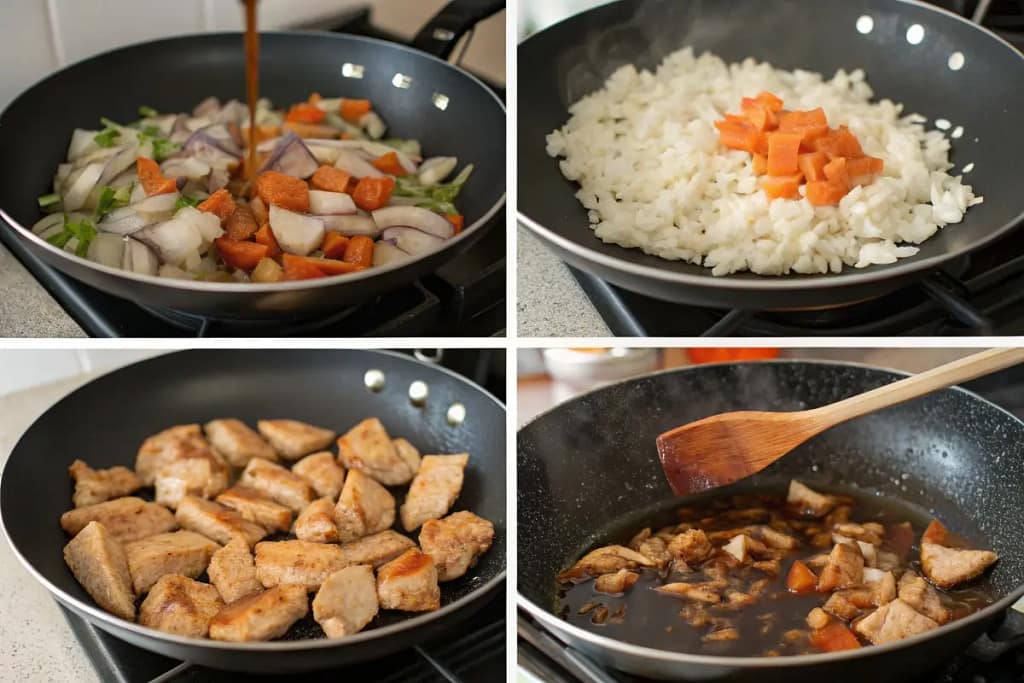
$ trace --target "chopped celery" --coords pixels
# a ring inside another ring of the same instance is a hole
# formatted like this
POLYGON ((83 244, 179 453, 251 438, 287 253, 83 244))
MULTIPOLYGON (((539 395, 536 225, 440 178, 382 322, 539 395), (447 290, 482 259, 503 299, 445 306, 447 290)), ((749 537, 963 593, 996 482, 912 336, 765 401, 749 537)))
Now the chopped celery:
POLYGON ((153 118, 159 116, 159 112, 155 109, 151 107, 147 106, 140 106, 138 110, 140 117, 145 118, 153 118))
POLYGON ((52 194, 43 195, 38 198, 38 205, 43 209, 57 205, 61 202, 61 196, 57 193, 50 193, 52 194))
POLYGON ((182 195, 178 199, 175 205, 176 210, 187 207, 194 207, 199 205, 202 201, 202 200, 182 195))

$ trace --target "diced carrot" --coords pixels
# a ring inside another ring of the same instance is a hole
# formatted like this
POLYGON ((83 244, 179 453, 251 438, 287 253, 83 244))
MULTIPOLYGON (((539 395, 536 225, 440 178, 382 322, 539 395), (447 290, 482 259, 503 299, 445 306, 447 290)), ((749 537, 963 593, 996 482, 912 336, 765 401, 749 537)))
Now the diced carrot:
POLYGON ((386 205, 390 199, 395 187, 395 180, 389 176, 381 178, 367 177, 360 179, 352 195, 353 199, 358 207, 366 211, 373 211, 386 205))
POLYGON ((226 235, 218 238, 213 242, 222 261, 231 268, 252 271, 268 253, 267 245, 246 241, 235 241, 226 235))
POLYGON ((177 188, 175 179, 163 176, 161 169, 155 160, 141 156, 137 158, 137 175, 142 186, 148 196, 175 192, 177 188))
POLYGON ((824 173, 828 181, 835 185, 845 187, 847 192, 851 189, 850 177, 847 168, 847 161, 845 157, 837 157, 824 166, 824 173))
POLYGON ((309 103, 314 105, 318 103, 322 100, 322 96, 317 92, 315 91, 310 94, 308 101, 309 103))
POLYGON ((344 193, 348 191, 349 182, 351 178, 351 174, 331 166, 321 165, 310 179, 310 184, 313 189, 333 192, 344 193))
POLYGON ((347 246, 349 242, 349 238, 337 232, 329 231, 325 233, 321 249, 325 257, 329 259, 343 259, 347 246))
POLYGON ((828 126, 828 122, 823 109, 819 107, 818 109, 803 111, 790 111, 784 112, 779 115, 779 130, 785 132, 792 132, 804 128, 814 126, 828 126))
POLYGON ((857 138, 843 125, 837 129, 831 130, 825 135, 815 141, 815 149, 825 152, 830 158, 843 157, 851 159, 857 159, 865 156, 857 138))
POLYGON ((464 216, 460 214, 446 214, 445 217, 452 224, 454 228, 454 234, 459 234, 462 230, 464 226, 464 216))
POLYGON ((358 123, 363 116, 371 111, 372 107, 370 100, 360 99, 343 99, 340 106, 340 114, 342 118, 351 123, 358 123))
POLYGON ((778 127, 779 118, 776 112, 769 108, 767 104, 762 100, 751 98, 743 98, 741 102, 741 109, 748 120, 760 131, 773 130, 778 127))
POLYGON ((222 223, 229 218, 236 209, 236 204, 232 196, 227 190, 222 188, 211 195, 195 207, 201 211, 213 213, 218 216, 222 223))
MULTIPOLYGON (((257 143, 278 137, 281 133, 281 126, 275 126, 258 125, 256 129, 256 141, 257 143)), ((243 125, 240 130, 241 136, 247 146, 249 143, 249 135, 250 127, 247 125, 243 125)))
POLYGON ((247 240, 257 232, 259 225, 252 209, 249 205, 243 204, 238 204, 233 212, 227 219, 225 226, 226 235, 231 239, 236 241, 247 240))
POLYGON ((800 196, 798 191, 803 177, 798 172, 797 174, 780 176, 766 175, 761 178, 761 185, 765 192, 769 200, 778 198, 791 199, 799 199, 800 196))
POLYGON ((757 99, 761 101, 773 112, 778 113, 782 111, 783 105, 783 100, 771 93, 766 91, 763 91, 758 94, 757 99))
POLYGON ((820 181, 825 180, 824 168, 828 161, 828 156, 823 152, 817 151, 815 152, 803 153, 798 156, 798 166, 800 171, 804 176, 807 181, 820 181))
POLYGON ((282 254, 282 252, 270 227, 269 223, 264 223, 252 237, 256 242, 267 246, 268 250, 266 254, 268 258, 276 258, 282 254))
POLYGON ((373 165, 379 170, 390 175, 397 176, 404 176, 408 174, 404 167, 400 163, 397 152, 391 151, 373 160, 373 165))
POLYGON ((374 245, 372 238, 364 235, 358 235, 350 238, 344 254, 343 259, 346 262, 358 265, 368 268, 372 266, 374 245))
POLYGON ((344 140, 350 140, 354 139, 354 136, 350 133, 346 131, 342 131, 339 136, 339 139, 344 140))
POLYGON ((334 259, 309 257, 304 257, 306 262, 314 266, 319 270, 329 276, 345 274, 361 271, 367 268, 361 265, 334 259))
POLYGON ((316 279, 326 277, 328 275, 309 259, 302 257, 286 253, 282 255, 283 276, 284 280, 299 280, 316 279))
POLYGON ((256 193, 265 204, 272 205, 299 212, 307 212, 309 208, 309 188, 304 180, 274 171, 267 171, 257 177, 255 187, 256 193))
POLYGON ((852 185, 865 185, 870 184, 873 180, 875 175, 882 173, 884 169, 884 163, 882 159, 874 157, 867 156, 857 159, 847 159, 847 168, 851 181, 852 185))
POLYGON ((321 123, 326 117, 326 113, 313 103, 299 103, 292 106, 289 110, 286 116, 286 121, 313 124, 321 123))
POLYGON ((257 196, 250 200, 249 205, 259 225, 263 225, 269 221, 269 217, 268 208, 264 202, 257 196))
POLYGON ((749 121, 739 122, 727 119, 726 121, 717 121, 713 124, 719 131, 719 141, 727 148, 754 153, 757 149, 759 133, 749 121))
POLYGON ((800 143, 802 138, 800 134, 792 133, 773 132, 768 134, 767 173, 772 176, 781 176, 790 175, 798 172, 798 158, 800 143))
POLYGON ((949 531, 938 519, 933 519, 922 535, 922 542, 943 545, 947 543, 949 536, 949 531))
POLYGON ((808 568, 804 562, 798 560, 794 562, 788 574, 786 582, 787 591, 798 593, 809 593, 814 592, 817 582, 817 578, 813 572, 808 568))
POLYGON ((767 173, 767 156, 758 153, 754 153, 752 158, 753 160, 753 170, 756 175, 763 175, 767 173))
POLYGON ((854 633, 842 623, 835 621, 820 629, 813 631, 810 636, 810 642, 819 649, 826 652, 832 652, 859 648, 861 645, 854 633))
POLYGON ((814 206, 838 205, 839 201, 846 195, 847 191, 845 187, 836 185, 826 181, 811 181, 806 184, 806 198, 814 206))
POLYGON ((327 126, 297 121, 285 121, 281 127, 285 130, 290 131, 302 138, 333 139, 338 137, 339 132, 337 129, 327 126))

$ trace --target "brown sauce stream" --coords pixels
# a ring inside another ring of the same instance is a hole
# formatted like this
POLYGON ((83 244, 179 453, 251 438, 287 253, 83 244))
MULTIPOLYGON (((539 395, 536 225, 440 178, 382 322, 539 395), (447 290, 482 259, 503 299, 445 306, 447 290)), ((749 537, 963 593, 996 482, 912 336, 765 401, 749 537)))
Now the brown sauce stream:
POLYGON ((257 27, 257 0, 245 0, 246 23, 245 44, 247 96, 249 115, 248 156, 246 164, 246 180, 250 182, 254 180, 257 169, 257 154, 258 132, 256 124, 256 112, 259 95, 259 37, 257 27))

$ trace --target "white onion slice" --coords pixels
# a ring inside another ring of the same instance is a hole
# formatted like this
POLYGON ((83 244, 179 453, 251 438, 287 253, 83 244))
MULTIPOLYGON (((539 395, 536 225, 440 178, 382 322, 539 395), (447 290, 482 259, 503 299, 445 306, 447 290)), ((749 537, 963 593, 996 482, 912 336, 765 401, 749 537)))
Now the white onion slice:
POLYGON ((121 236, 131 235, 152 222, 144 216, 135 211, 132 207, 122 207, 109 213, 97 226, 99 231, 121 236))
POLYGON ((316 158, 303 142, 301 138, 293 133, 289 134, 281 138, 274 151, 261 168, 260 172, 272 170, 303 179, 309 178, 319 167, 319 163, 316 158))
POLYGON ((380 178, 386 175, 378 169, 356 152, 351 150, 341 149, 335 163, 335 167, 348 173, 358 178, 369 177, 380 178))
POLYGON ((444 240, 428 233, 410 227, 391 227, 382 232, 382 239, 394 243, 397 248, 411 255, 417 255, 436 250, 443 244, 444 240))
POLYGON ((273 234, 281 249, 289 253, 304 256, 308 255, 318 248, 322 243, 325 231, 323 219, 290 211, 271 204, 269 211, 269 221, 273 234))
POLYGON ((350 195, 342 193, 317 190, 309 190, 310 213, 320 215, 348 215, 357 213, 357 208, 350 195))
POLYGON ((99 184, 104 185, 110 184, 112 180, 126 171, 136 165, 138 146, 137 144, 130 144, 125 147, 110 159, 99 180, 99 184))
POLYGON ((148 226, 134 234, 135 238, 153 248, 159 257, 161 262, 179 266, 183 265, 193 254, 197 255, 203 243, 203 238, 198 228, 193 222, 186 220, 174 219, 148 226))
POLYGON ((377 225, 384 229, 392 227, 410 227, 432 235, 441 239, 448 239, 454 235, 454 226, 444 217, 427 209, 413 206, 389 206, 384 208, 373 211, 372 216, 377 225))
POLYGON ((418 173, 418 179, 421 185, 428 187, 434 186, 445 180, 454 170, 457 166, 459 160, 455 157, 436 157, 425 160, 420 166, 418 173))
POLYGON ((54 213, 44 217, 35 223, 31 229, 34 234, 42 236, 54 227, 59 227, 61 231, 63 230, 64 216, 60 213, 54 213))
POLYGON ((400 261, 410 258, 410 254, 403 251, 388 241, 377 241, 374 246, 372 266, 377 267, 400 261))
POLYGON ((363 127, 371 138, 375 139, 379 139, 383 137, 387 130, 387 126, 381 117, 373 111, 371 111, 361 117, 358 124, 363 127))
POLYGON ((201 179, 208 175, 211 171, 210 165, 194 157, 169 158, 161 164, 161 170, 165 177, 183 177, 193 179, 201 179))
POLYGON ((180 194, 176 192, 172 192, 149 196, 139 202, 132 204, 130 208, 149 217, 162 215, 175 211, 180 194))
POLYGON ((79 157, 99 149, 99 147, 95 142, 95 137, 100 131, 93 130, 75 129, 72 136, 67 155, 68 161, 75 161, 79 157))
POLYGON ((114 268, 121 268, 125 246, 125 239, 119 235, 108 233, 98 233, 90 242, 87 253, 87 259, 114 268))
POLYGON ((159 265, 159 261, 153 250, 143 243, 128 237, 125 241, 124 252, 121 267, 125 270, 141 274, 156 275, 159 265))
POLYGON ((354 215, 333 215, 320 217, 327 231, 333 231, 349 237, 360 235, 375 237, 379 234, 381 230, 371 217, 356 214, 354 215))
POLYGON ((76 211, 82 207, 98 183, 106 164, 102 162, 96 162, 85 167, 73 181, 67 191, 62 198, 62 204, 65 211, 76 211))

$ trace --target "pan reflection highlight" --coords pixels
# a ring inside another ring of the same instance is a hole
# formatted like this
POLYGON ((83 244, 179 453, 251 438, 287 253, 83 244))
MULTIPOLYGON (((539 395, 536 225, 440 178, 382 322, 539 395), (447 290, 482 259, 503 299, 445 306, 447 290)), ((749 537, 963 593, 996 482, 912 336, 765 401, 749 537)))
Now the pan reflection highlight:
POLYGON ((362 79, 366 68, 362 65, 346 63, 342 67, 342 75, 347 78, 362 79))
POLYGON ((872 17, 866 15, 862 15, 857 19, 856 28, 859 33, 866 35, 872 32, 874 26, 874 22, 872 17))
POLYGON ((959 51, 957 51, 951 54, 947 63, 950 70, 955 71, 961 70, 965 64, 965 57, 963 53, 959 51))
POLYGON ((919 24, 913 24, 908 29, 906 35, 907 42, 913 45, 918 45, 923 41, 925 33, 924 27, 919 24))

